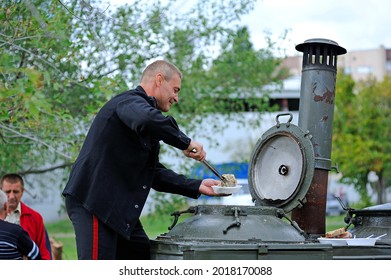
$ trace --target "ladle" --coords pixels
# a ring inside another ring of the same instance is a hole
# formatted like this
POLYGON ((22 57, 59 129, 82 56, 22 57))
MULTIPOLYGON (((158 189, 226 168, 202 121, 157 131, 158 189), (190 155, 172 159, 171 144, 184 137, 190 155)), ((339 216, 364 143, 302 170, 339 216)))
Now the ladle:
MULTIPOLYGON (((226 184, 228 184, 228 180, 219 173, 205 158, 203 161, 201 161, 204 165, 216 175, 220 180, 226 184)), ((194 149, 191 151, 195 153, 196 151, 195 147, 194 149)))

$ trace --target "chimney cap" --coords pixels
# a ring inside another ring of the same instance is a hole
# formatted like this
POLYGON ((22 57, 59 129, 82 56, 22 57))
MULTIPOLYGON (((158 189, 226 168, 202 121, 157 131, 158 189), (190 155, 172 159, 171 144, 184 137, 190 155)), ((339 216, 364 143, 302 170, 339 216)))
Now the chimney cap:
POLYGON ((324 45, 324 44, 333 46, 334 48, 335 46, 336 54, 339 55, 344 54, 347 52, 346 49, 340 46, 334 41, 328 39, 320 38, 316 38, 312 39, 309 39, 304 41, 304 43, 299 44, 295 47, 297 51, 304 52, 304 46, 313 44, 314 45, 319 44, 324 45))

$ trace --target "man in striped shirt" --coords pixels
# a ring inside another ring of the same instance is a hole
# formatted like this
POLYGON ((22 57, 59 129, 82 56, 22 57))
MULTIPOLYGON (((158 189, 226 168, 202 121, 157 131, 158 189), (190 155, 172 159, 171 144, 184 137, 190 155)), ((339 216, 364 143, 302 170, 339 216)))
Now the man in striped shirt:
POLYGON ((41 257, 38 246, 32 241, 28 234, 21 226, 4 221, 4 220, 7 215, 7 208, 8 200, 7 196, 4 192, 0 190, 0 259, 9 259, 13 260, 24 259, 29 259, 34 260, 41 259, 41 257))

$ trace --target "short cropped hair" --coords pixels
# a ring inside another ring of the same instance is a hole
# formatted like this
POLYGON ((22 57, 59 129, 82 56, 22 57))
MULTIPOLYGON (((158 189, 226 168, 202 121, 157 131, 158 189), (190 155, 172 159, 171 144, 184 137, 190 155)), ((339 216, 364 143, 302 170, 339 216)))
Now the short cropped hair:
POLYGON ((156 60, 145 68, 142 75, 141 80, 142 81, 146 78, 148 78, 154 76, 159 73, 159 72, 163 74, 167 80, 171 80, 175 75, 178 75, 182 80, 182 74, 180 70, 173 64, 167 61, 163 60, 156 60))
POLYGON ((15 183, 20 182, 22 186, 23 190, 24 188, 24 181, 21 175, 14 173, 9 173, 4 175, 3 175, 0 181, 0 188, 1 190, 3 186, 3 182, 6 181, 10 183, 15 183))

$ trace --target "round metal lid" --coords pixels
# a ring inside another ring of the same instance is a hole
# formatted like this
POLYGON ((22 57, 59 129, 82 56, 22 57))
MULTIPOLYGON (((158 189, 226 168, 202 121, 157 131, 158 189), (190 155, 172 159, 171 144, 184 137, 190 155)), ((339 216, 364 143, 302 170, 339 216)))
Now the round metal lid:
POLYGON ((305 197, 311 184, 314 172, 315 160, 313 145, 310 140, 311 136, 308 132, 304 132, 297 126, 290 123, 293 117, 290 113, 278 114, 276 120, 277 124, 263 134, 256 144, 249 163, 249 180, 250 192, 256 205, 272 206, 281 208, 288 212, 297 207, 301 207, 305 202, 305 197), (279 117, 285 115, 290 115, 288 122, 280 124, 279 117))

